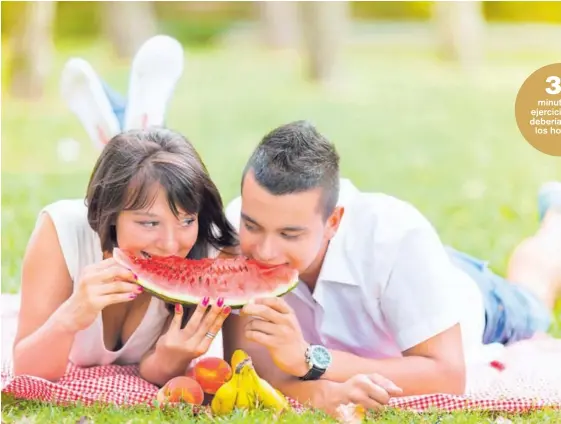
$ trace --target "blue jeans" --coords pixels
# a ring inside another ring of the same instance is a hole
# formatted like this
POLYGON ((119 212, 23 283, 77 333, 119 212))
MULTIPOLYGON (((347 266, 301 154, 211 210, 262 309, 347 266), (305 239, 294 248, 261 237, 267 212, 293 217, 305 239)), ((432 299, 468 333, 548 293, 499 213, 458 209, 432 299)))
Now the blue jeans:
POLYGON ((467 273, 478 285, 482 293, 485 308, 486 322, 483 338, 483 344, 497 343, 506 344, 530 338, 537 332, 546 332, 550 327, 552 320, 552 316, 546 305, 537 298, 533 293, 518 285, 514 284, 494 273, 488 267, 488 263, 447 246, 448 253, 453 263, 467 273))
POLYGON ((124 118, 126 106, 126 98, 114 90, 103 80, 101 80, 102 85, 106 95, 117 118, 120 125, 120 129, 123 130, 124 126, 124 118))

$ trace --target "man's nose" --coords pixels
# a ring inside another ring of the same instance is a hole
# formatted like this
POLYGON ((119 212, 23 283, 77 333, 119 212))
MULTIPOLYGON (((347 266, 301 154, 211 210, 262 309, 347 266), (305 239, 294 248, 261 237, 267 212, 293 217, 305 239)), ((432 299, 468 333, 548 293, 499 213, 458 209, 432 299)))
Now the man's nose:
POLYGON ((274 244, 270 238, 264 238, 262 242, 257 245, 255 250, 252 255, 254 259, 260 262, 269 263, 274 262, 277 256, 276 250, 274 244))

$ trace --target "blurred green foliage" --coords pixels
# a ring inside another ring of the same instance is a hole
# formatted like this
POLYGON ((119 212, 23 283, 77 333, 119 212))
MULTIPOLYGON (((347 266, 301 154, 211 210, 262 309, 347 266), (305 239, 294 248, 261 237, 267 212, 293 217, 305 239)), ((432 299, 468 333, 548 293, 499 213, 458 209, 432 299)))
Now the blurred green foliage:
MULTIPOLYGON (((257 18, 255 2, 184 2, 158 1, 153 4, 159 24, 159 30, 175 37, 186 45, 205 45, 213 42, 233 25, 240 21, 251 21, 257 18)), ((55 40, 62 41, 69 39, 92 39, 98 37, 103 29, 103 2, 86 2, 66 1, 58 2, 56 20, 54 31, 55 40)), ((488 22, 518 22, 561 23, 561 2, 529 2, 493 1, 483 3, 483 14, 488 22)), ((410 20, 423 21, 431 18, 433 2, 428 1, 412 2, 402 2, 371 1, 369 2, 352 2, 351 12, 354 19, 364 21, 387 20, 410 20)), ((10 34, 18 25, 23 16, 25 2, 2 2, 1 30, 3 35, 10 34)))

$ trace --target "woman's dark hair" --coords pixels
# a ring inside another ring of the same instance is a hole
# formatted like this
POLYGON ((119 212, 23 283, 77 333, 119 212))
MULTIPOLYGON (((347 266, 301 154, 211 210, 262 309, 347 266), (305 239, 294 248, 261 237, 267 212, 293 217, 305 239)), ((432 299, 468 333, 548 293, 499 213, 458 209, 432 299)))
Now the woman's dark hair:
POLYGON ((169 205, 176 217, 181 209, 188 213, 197 213, 199 226, 198 238, 187 257, 197 259, 209 256, 209 245, 219 250, 238 245, 236 233, 224 214, 222 199, 203 162, 191 143, 179 133, 164 128, 152 128, 145 130, 132 130, 113 137, 102 152, 95 165, 88 185, 86 199, 88 210, 88 220, 92 229, 98 233, 103 251, 110 252, 117 245, 115 224, 119 213, 124 210, 136 210, 150 205, 155 197, 153 187, 155 182, 160 184, 166 192, 169 205))

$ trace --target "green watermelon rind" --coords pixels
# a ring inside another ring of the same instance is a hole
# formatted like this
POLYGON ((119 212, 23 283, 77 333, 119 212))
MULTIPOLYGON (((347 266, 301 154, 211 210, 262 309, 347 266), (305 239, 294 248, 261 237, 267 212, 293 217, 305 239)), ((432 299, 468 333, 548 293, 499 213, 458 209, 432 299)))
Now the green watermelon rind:
MULTIPOLYGON (((169 291, 163 292, 161 288, 156 284, 148 280, 139 277, 136 282, 139 285, 147 292, 167 302, 188 305, 198 304, 202 300, 200 297, 182 293, 172 293, 169 291)), ((273 292, 264 292, 261 294, 246 298, 238 298, 232 299, 224 298, 224 306, 228 305, 233 309, 240 309, 252 300, 257 298, 274 297, 282 297, 294 289, 299 284, 299 279, 297 278, 289 283, 279 285, 273 292)), ((118 263, 130 269, 127 263, 120 256, 127 256, 117 248, 114 248, 113 256, 118 263)), ((209 304, 212 305, 218 300, 210 297, 209 304)))
MULTIPOLYGON (((151 282, 142 279, 138 279, 137 284, 143 287, 145 291, 167 302, 185 304, 185 305, 198 304, 202 299, 196 296, 190 296, 186 294, 177 293, 177 296, 160 292, 151 282)), ((261 295, 257 295, 250 298, 242 299, 224 299, 224 305, 228 305, 233 309, 240 309, 253 299, 264 297, 281 297, 293 290, 299 282, 297 280, 289 284, 281 285, 274 292, 265 292, 261 295)), ((217 299, 210 298, 209 304, 212 305, 216 303, 217 299)))

